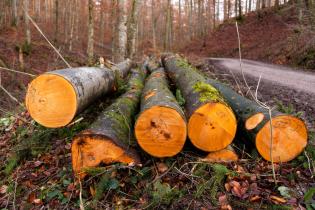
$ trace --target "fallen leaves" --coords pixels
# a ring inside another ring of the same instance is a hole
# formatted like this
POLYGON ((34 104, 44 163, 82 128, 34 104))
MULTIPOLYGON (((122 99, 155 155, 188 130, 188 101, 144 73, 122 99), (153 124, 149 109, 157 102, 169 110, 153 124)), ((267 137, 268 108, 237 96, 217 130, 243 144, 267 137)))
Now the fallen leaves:
POLYGON ((157 164, 157 168, 159 173, 163 173, 167 171, 168 170, 168 166, 164 163, 160 162, 162 163, 159 163, 157 164))
POLYGON ((6 194, 8 189, 8 186, 6 185, 2 185, 0 188, 0 194, 6 194))

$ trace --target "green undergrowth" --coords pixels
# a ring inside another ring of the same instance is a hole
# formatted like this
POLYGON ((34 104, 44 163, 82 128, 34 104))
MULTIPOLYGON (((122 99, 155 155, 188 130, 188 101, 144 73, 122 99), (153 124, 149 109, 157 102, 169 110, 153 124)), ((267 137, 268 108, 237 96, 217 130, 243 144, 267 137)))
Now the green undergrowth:
POLYGON ((77 123, 70 127, 66 127, 57 129, 52 129, 46 128, 36 123, 25 126, 20 126, 15 130, 11 139, 13 146, 11 150, 11 154, 7 160, 4 168, 1 168, 4 174, 9 175, 16 167, 21 161, 26 159, 30 159, 46 152, 50 150, 52 146, 54 140, 61 139, 68 141, 77 133, 87 127, 87 123, 77 123))

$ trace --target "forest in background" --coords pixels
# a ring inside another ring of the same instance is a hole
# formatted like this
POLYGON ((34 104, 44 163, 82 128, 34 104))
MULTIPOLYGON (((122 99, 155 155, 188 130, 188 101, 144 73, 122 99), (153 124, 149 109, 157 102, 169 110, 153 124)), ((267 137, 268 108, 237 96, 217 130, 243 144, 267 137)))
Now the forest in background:
MULTIPOLYGON (((239 49, 235 23, 238 20, 241 43, 241 50, 245 58, 309 68, 315 67, 314 54, 314 2, 310 0, 284 1, 260 0, 109 0, 4 0, 0 2, 0 66, 36 75, 53 70, 86 65, 99 66, 99 58, 104 57, 107 64, 113 62, 117 63, 129 57, 140 63, 146 55, 155 55, 165 51, 179 52, 187 56, 191 63, 208 76, 214 76, 233 87, 234 81, 230 76, 224 77, 224 71, 216 72, 207 61, 199 61, 208 56, 239 58, 239 49), (43 35, 56 47, 66 61, 65 63, 46 40, 43 35)), ((240 161, 227 164, 212 164, 200 162, 200 158, 206 153, 194 149, 190 143, 175 157, 162 159, 154 158, 139 149, 143 163, 142 167, 132 167, 119 164, 103 165, 87 172, 90 178, 79 183, 73 175, 73 168, 71 164, 71 144, 74 137, 89 126, 95 120, 95 116, 116 100, 120 93, 116 93, 97 101, 74 119, 74 122, 60 129, 48 129, 34 122, 28 112, 3 91, 0 91, 0 114, 1 118, 0 137, 0 206, 7 209, 22 207, 26 209, 56 208, 71 209, 141 208, 156 209, 232 209, 270 209, 313 208, 314 194, 314 130, 310 129, 308 146, 296 159, 288 163, 272 164, 262 159, 255 150, 251 150, 242 146, 235 148, 240 157, 240 161), (273 171, 275 171, 278 185, 274 184, 273 171), (22 110, 10 111, 16 107, 22 110)), ((285 88, 277 89, 263 81, 259 91, 265 100, 279 108, 282 113, 300 116, 304 108, 295 104, 312 103, 308 96, 303 96, 303 103, 285 88), (264 93, 271 89, 278 98, 281 94, 286 101, 275 101, 272 94, 264 93)), ((27 85, 34 78, 20 74, 0 71, 1 85, 21 103, 24 99, 27 85)), ((171 84, 172 91, 180 98, 175 86, 171 84)), ((252 86, 256 86, 256 80, 248 77, 252 86)))
MULTIPOLYGON (((133 57, 136 53, 141 54, 160 51, 178 50, 194 39, 204 39, 224 21, 235 16, 239 20, 249 12, 275 6, 275 8, 288 2, 276 0, 198 0, 142 0, 133 0, 129 1, 121 0, 79 0, 69 0, 65 1, 55 0, 13 0, 11 1, 1 1, 0 5, 2 9, 0 15, 0 27, 16 26, 18 28, 23 28, 25 32, 25 38, 24 43, 17 43, 19 45, 30 45, 33 33, 38 33, 26 15, 27 12, 40 27, 48 38, 61 50, 72 50, 77 47, 85 50, 87 56, 91 59, 101 55, 116 62, 121 61, 122 57, 133 57), (96 52, 95 48, 99 49, 102 53, 96 52)), ((291 1, 291 4, 303 5, 303 8, 308 8, 311 1, 291 1)), ((27 46, 23 49, 27 51, 27 46)))

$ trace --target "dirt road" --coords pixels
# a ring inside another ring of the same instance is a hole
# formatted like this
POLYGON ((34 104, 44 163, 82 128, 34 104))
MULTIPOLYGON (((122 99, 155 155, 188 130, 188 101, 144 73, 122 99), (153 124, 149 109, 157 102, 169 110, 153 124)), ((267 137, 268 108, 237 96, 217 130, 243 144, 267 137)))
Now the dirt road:
MULTIPOLYGON (((248 60, 242 60, 242 68, 247 81, 254 91, 255 89, 260 76, 261 76, 261 83, 259 87, 260 100, 266 101, 273 105, 276 105, 276 100, 280 100, 287 106, 292 103, 296 110, 305 112, 305 117, 310 124, 309 125, 314 128, 315 124, 315 73, 307 72, 301 70, 297 70, 281 66, 248 60)), ((208 67, 202 70, 214 73, 219 79, 228 81, 231 85, 235 86, 235 81, 232 76, 232 72, 235 75, 240 84, 244 87, 244 83, 241 72, 239 60, 237 59, 223 58, 208 58, 205 63, 208 67)))

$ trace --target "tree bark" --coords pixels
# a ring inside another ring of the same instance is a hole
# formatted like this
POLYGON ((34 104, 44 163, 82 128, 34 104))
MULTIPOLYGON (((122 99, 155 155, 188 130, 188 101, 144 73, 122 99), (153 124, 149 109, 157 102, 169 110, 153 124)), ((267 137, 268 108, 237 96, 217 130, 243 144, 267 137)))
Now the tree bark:
POLYGON ((272 147, 273 159, 274 162, 286 162, 291 160, 298 156, 304 149, 307 143, 307 129, 303 121, 295 117, 275 111, 272 111, 272 121, 270 122, 270 116, 268 110, 260 106, 255 102, 248 99, 238 94, 230 88, 215 80, 207 79, 207 83, 218 89, 225 98, 236 114, 238 121, 238 125, 239 129, 238 133, 240 137, 249 140, 255 144, 258 151, 264 159, 271 161, 270 150, 271 146, 270 124, 272 122, 273 143, 272 147))
POLYGON ((127 29, 126 24, 127 20, 125 0, 118 0, 119 15, 118 16, 118 36, 117 53, 116 57, 114 61, 116 62, 120 62, 123 61, 126 55, 126 51, 127 35, 127 29))
POLYGON ((198 148, 205 151, 215 151, 223 149, 231 143, 235 136, 237 123, 234 114, 221 95, 214 87, 206 83, 205 77, 203 76, 189 65, 186 60, 175 55, 170 54, 162 56, 162 60, 168 74, 172 80, 180 90, 186 102, 185 105, 186 115, 189 119, 188 124, 188 135, 192 143, 198 148))
POLYGON ((17 0, 12 0, 13 14, 13 18, 12 25, 14 26, 18 26, 18 21, 19 21, 17 8, 17 4, 18 4, 17 0))
POLYGON ((96 99, 109 92, 113 91, 117 88, 116 80, 121 76, 125 76, 128 71, 131 67, 131 61, 127 60, 113 69, 108 69, 83 67, 59 70, 48 72, 37 77, 29 84, 26 96, 26 106, 32 118, 40 124, 46 127, 55 128, 64 126, 70 123, 74 119, 75 115, 82 111, 96 99), (117 74, 116 69, 119 69, 117 74))
POLYGON ((155 10, 155 5, 154 1, 156 0, 152 0, 151 3, 151 11, 152 27, 152 41, 153 49, 155 52, 157 47, 156 42, 156 33, 157 17, 156 19, 154 8, 155 10))
POLYGON ((88 64, 91 65, 93 64, 94 52, 94 2, 93 0, 89 0, 88 7, 88 42, 87 48, 88 60, 88 64))
POLYGON ((23 0, 24 13, 25 29, 26 39, 26 43, 28 47, 31 45, 31 33, 30 28, 28 15, 29 9, 29 0, 23 0))
POLYGON ((169 89, 168 84, 167 77, 163 68, 149 70, 153 71, 147 80, 143 91, 141 103, 141 111, 135 125, 135 133, 138 143, 144 151, 155 157, 171 157, 179 153, 182 149, 185 143, 186 137, 186 122, 184 113, 173 94, 169 89))
POLYGON ((54 38, 55 44, 58 40, 59 26, 58 19, 59 21, 59 0, 55 0, 55 34, 54 38))
POLYGON ((139 5, 139 1, 137 0, 132 0, 131 10, 128 23, 127 32, 127 53, 126 57, 131 59, 134 57, 135 53, 136 45, 135 47, 136 41, 136 37, 138 21, 138 15, 139 5))
POLYGON ((128 83, 128 91, 120 97, 111 105, 102 112, 90 127, 90 128, 75 136, 72 143, 72 163, 74 172, 82 178, 85 177, 84 168, 95 167, 102 163, 107 164, 118 162, 129 164, 139 164, 140 160, 139 156, 133 147, 136 146, 135 141, 132 141, 132 130, 133 120, 136 114, 144 82, 145 74, 142 72, 134 70, 128 83))

